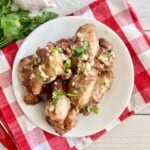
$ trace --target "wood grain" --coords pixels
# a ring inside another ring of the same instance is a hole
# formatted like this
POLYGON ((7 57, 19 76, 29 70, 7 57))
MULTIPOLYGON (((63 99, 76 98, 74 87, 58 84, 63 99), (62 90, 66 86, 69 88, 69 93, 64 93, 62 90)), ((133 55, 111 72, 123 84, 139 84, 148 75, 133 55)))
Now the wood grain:
POLYGON ((150 150, 150 115, 145 115, 143 116, 138 116, 132 117, 127 120, 122 124, 121 124, 106 134, 97 141, 91 145, 87 148, 84 150, 150 150))

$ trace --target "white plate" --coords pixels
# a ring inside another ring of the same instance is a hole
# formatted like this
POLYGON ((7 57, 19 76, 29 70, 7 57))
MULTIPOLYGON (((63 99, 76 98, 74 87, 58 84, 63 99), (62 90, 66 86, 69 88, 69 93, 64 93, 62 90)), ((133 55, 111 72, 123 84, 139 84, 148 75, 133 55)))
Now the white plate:
POLYGON ((48 41, 55 41, 62 38, 68 38, 73 36, 78 27, 82 25, 87 23, 91 23, 95 25, 97 32, 99 37, 103 37, 109 40, 113 45, 116 57, 116 61, 113 68, 114 80, 111 88, 109 92, 105 96, 102 101, 100 105, 100 111, 99 115, 92 114, 86 117, 81 115, 77 118, 79 118, 78 125, 64 136, 71 137, 80 137, 89 135, 97 132, 105 128, 118 117, 126 106, 130 98, 133 86, 134 75, 133 71, 133 67, 131 59, 127 49, 124 44, 121 40, 113 31, 103 24, 98 22, 95 20, 86 19, 82 17, 65 17, 63 18, 59 18, 48 22, 42 25, 31 33, 26 39, 21 46, 17 54, 14 62, 12 75, 14 92, 18 102, 21 108, 27 117, 36 125, 42 129, 52 134, 56 134, 52 127, 46 122, 44 116, 43 111, 43 107, 42 103, 38 104, 34 106, 26 105, 23 100, 23 89, 19 82, 17 70, 19 61, 24 57, 32 54, 36 52, 37 47, 44 47, 48 41))

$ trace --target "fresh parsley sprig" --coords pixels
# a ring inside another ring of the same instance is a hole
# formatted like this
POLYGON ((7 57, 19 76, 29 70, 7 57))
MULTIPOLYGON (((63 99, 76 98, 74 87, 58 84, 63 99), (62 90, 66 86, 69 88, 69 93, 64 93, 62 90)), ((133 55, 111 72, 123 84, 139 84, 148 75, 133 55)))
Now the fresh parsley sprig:
POLYGON ((74 97, 78 96, 78 91, 76 90, 73 91, 73 92, 65 94, 70 97, 74 97))
POLYGON ((89 42, 88 41, 84 41, 82 44, 82 46, 78 48, 75 48, 74 51, 77 57, 79 57, 86 53, 87 48, 89 44, 89 42))
POLYGON ((17 11, 11 11, 11 6, 13 2, 12 0, 0 0, 0 49, 7 45, 8 44, 14 41, 25 38, 28 34, 41 24, 47 21, 56 18, 58 15, 56 13, 52 12, 43 12, 40 16, 32 17, 32 19, 29 15, 29 12, 24 10, 20 9, 17 11))
POLYGON ((69 59, 67 59, 64 64, 65 71, 68 73, 71 73, 71 60, 69 59))
POLYGON ((98 114, 99 113, 99 109, 98 106, 94 106, 90 105, 87 107, 87 110, 89 113, 93 112, 94 114, 98 114))
POLYGON ((57 104, 60 99, 60 97, 64 95, 64 93, 60 90, 55 90, 52 94, 52 104, 55 105, 57 104))

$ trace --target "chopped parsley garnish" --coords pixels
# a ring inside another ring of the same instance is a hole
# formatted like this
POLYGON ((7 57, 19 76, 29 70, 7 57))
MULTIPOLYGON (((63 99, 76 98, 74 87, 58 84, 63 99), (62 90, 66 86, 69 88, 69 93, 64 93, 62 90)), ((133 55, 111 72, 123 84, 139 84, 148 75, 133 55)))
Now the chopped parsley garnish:
POLYGON ((67 73, 71 73, 71 60, 69 59, 67 59, 64 64, 65 70, 67 73))
POLYGON ((39 56, 36 58, 36 62, 39 63, 41 62, 41 58, 39 56))
POLYGON ((74 51, 77 57, 79 57, 86 53, 86 50, 89 44, 89 42, 85 41, 82 43, 82 47, 76 48, 75 47, 74 51))
POLYGON ((109 58, 112 56, 112 51, 110 50, 108 50, 104 52, 104 55, 109 58))
POLYGON ((99 86, 99 89, 102 90, 103 90, 103 87, 107 84, 103 81, 102 81, 99 86))
POLYGON ((87 110, 89 113, 92 112, 95 114, 98 114, 99 113, 99 109, 98 106, 94 106, 90 105, 87 107, 87 110))
POLYGON ((39 79, 43 78, 41 77, 43 76, 39 73, 35 74, 35 77, 39 79))
POLYGON ((61 90, 55 90, 52 95, 52 104, 55 105, 57 104, 61 96, 65 95, 64 94, 61 90))
POLYGON ((62 52, 62 48, 57 46, 53 48, 53 52, 54 54, 58 54, 58 53, 62 52))
POLYGON ((71 93, 67 93, 67 96, 72 97, 78 96, 78 91, 75 90, 71 93))
POLYGON ((48 68, 50 67, 50 64, 49 63, 45 63, 45 67, 48 68))

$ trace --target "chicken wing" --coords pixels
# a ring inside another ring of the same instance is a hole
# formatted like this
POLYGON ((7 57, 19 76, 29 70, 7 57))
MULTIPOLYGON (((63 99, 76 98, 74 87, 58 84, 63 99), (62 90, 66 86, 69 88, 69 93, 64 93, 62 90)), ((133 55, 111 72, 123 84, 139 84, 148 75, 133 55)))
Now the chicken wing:
POLYGON ((88 45, 85 52, 87 54, 86 56, 82 55, 83 56, 82 59, 85 59, 90 61, 90 60, 92 61, 96 55, 99 49, 99 44, 98 39, 94 25, 90 24, 86 24, 80 27, 79 28, 76 33, 73 39, 75 44, 73 45, 73 49, 75 49, 75 50, 84 46, 83 45, 86 41, 88 45))
POLYGON ((39 65, 33 70, 31 76, 30 75, 29 86, 29 90, 32 91, 33 94, 36 95, 40 94, 41 91, 44 85, 51 82, 56 79, 56 77, 64 73, 64 70, 62 58, 60 53, 61 49, 58 47, 54 47, 54 45, 52 46, 50 48, 50 46, 43 49, 38 49, 36 53, 38 61, 39 61, 39 65))
POLYGON ((30 86, 28 81, 30 80, 30 77, 34 68, 37 66, 36 57, 35 55, 30 55, 32 56, 28 56, 20 61, 18 69, 19 74, 19 78, 22 84, 23 86, 24 84, 25 89, 24 102, 27 104, 35 104, 41 101, 39 97, 35 95, 32 95, 34 94, 30 91, 29 91, 28 87, 30 86))
POLYGON ((45 108, 45 116, 48 122, 49 123, 53 126, 56 131, 57 132, 61 135, 62 135, 69 130, 70 130, 74 127, 77 122, 77 114, 75 110, 73 109, 72 109, 69 97, 66 96, 63 87, 63 81, 59 79, 56 79, 51 85, 51 93, 52 91, 51 97, 47 100, 45 108))
POLYGON ((19 64, 18 68, 19 80, 21 81, 22 85, 26 86, 27 87, 28 86, 28 82, 27 82, 30 78, 33 68, 36 66, 35 61, 35 55, 30 55, 32 56, 28 56, 22 59, 19 64))
POLYGON ((81 66, 85 65, 89 67, 90 66, 91 68, 94 63, 94 59, 99 49, 99 44, 98 39, 94 26, 90 24, 87 24, 80 27, 79 28, 76 33, 73 39, 74 44, 73 44, 72 48, 74 52, 73 57, 72 55, 72 60, 73 68, 74 72, 81 73, 79 72, 85 73, 87 73, 85 69, 85 72, 81 68, 81 66))
POLYGON ((98 77, 95 85, 91 99, 97 103, 99 103, 104 94, 109 90, 112 84, 113 79, 113 75, 111 71, 103 71, 105 72, 101 72, 100 76, 98 77))
POLYGON ((69 88, 68 95, 70 95, 71 102, 76 108, 80 110, 81 109, 87 106, 90 102, 93 91, 97 78, 97 73, 94 74, 96 75, 90 76, 86 76, 83 74, 78 75, 74 75, 71 79, 69 83, 69 88))
POLYGON ((38 103, 42 100, 41 99, 39 96, 35 95, 33 95, 30 91, 26 90, 24 96, 24 102, 27 104, 32 104, 33 105, 38 103))
POLYGON ((99 63, 100 68, 101 66, 102 71, 112 70, 111 69, 115 61, 115 55, 112 49, 112 45, 105 39, 104 38, 100 38, 99 41, 100 49, 99 53, 96 58, 99 63))
POLYGON ((110 88, 112 84, 113 79, 113 75, 111 71, 103 71, 105 72, 101 72, 101 73, 98 77, 95 84, 91 98, 90 98, 91 100, 88 106, 82 109, 81 112, 85 115, 91 114, 90 113, 89 107, 90 108, 94 108, 94 109, 99 107, 99 104, 101 100, 104 95, 110 88))

